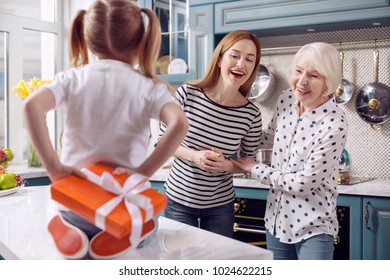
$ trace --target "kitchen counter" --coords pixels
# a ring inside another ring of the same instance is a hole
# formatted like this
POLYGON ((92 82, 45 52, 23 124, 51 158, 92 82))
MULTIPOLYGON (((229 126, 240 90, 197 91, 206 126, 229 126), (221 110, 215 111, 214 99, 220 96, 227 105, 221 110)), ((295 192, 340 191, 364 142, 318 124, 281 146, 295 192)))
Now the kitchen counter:
MULTIPOLYGON (((390 179, 374 179, 372 180, 352 185, 339 185, 339 194, 354 195, 376 196, 381 197, 390 197, 390 179)), ((7 170, 9 172, 13 172, 20 175, 25 179, 31 178, 35 178, 47 176, 46 170, 42 168, 28 167, 24 164, 11 164, 7 170)), ((248 179, 234 178, 234 186, 236 187, 253 188, 268 189, 269 187, 260 183, 256 180, 248 179)), ((168 178, 169 170, 168 168, 161 168, 149 179, 152 181, 157 181, 164 182, 168 178)))
POLYGON ((27 162, 18 164, 13 163, 9 164, 8 169, 7 167, 7 172, 11 172, 17 174, 18 174, 24 179, 38 178, 43 177, 47 177, 47 173, 45 169, 42 167, 29 167, 27 166, 27 162))
MULTIPOLYGON (((57 251, 47 228, 47 224, 56 213, 55 203, 51 198, 49 185, 17 189, 16 193, 0 196, 0 255, 5 259, 34 259, 38 260, 53 259, 64 259, 57 251)), ((140 249, 129 251, 117 259, 156 260, 154 259, 175 260, 185 259, 189 260, 198 259, 267 259, 272 259, 272 252, 241 242, 171 220, 164 217, 159 217, 159 229, 151 243, 140 249)))
MULTIPOLYGON (((382 197, 390 197, 390 180, 382 179, 374 179, 372 180, 352 185, 339 185, 338 190, 339 190, 339 194, 354 195, 377 196, 382 197)), ((270 188, 266 185, 264 185, 253 179, 248 179, 234 178, 233 183, 235 187, 253 188, 268 189, 270 188)), ((153 175, 150 179, 152 181, 164 181, 168 178, 169 170, 162 168, 153 175)))

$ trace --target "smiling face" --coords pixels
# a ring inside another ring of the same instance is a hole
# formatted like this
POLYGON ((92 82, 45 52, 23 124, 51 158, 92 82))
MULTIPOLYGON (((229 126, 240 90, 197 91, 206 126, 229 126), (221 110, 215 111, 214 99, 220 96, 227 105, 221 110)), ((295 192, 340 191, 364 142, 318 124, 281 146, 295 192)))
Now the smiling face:
POLYGON ((320 106, 324 103, 329 100, 330 97, 326 95, 327 88, 326 81, 325 77, 323 76, 313 67, 304 59, 299 59, 296 64, 292 71, 291 80, 291 86, 295 97, 300 103, 303 107, 304 111, 310 111, 320 106))
POLYGON ((256 62, 256 47, 252 40, 245 39, 237 42, 223 54, 218 64, 220 68, 221 72, 221 77, 225 83, 234 87, 238 89, 242 85, 247 81, 253 72, 256 62))

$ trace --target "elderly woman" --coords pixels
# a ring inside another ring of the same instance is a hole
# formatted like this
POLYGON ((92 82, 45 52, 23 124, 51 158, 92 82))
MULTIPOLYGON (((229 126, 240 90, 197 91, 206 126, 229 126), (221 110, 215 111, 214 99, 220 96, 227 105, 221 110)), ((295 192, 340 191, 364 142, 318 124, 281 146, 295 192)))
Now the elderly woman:
POLYGON ((233 161, 235 165, 247 172, 251 172, 252 178, 270 186, 265 216, 265 224, 267 231, 267 246, 269 250, 273 251, 275 259, 333 259, 333 241, 338 232, 338 223, 336 210, 338 161, 346 141, 347 129, 347 121, 343 110, 336 105, 334 94, 341 79, 341 67, 338 51, 332 46, 325 43, 318 42, 303 46, 297 53, 293 60, 290 77, 291 89, 282 92, 277 103, 273 118, 264 132, 260 147, 265 147, 269 144, 273 145, 273 156, 271 166, 256 163, 252 158, 240 158, 233 161))

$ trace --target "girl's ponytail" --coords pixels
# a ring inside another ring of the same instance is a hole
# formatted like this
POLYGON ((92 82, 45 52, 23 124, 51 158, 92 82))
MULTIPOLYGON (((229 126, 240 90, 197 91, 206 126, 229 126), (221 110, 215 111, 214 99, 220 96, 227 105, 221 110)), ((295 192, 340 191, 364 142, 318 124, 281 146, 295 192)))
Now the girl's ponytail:
POLYGON ((69 40, 70 59, 71 67, 78 67, 84 65, 88 63, 88 52, 84 36, 84 17, 87 11, 83 10, 79 10, 76 15, 72 23, 70 30, 70 42, 69 40))
POLYGON ((156 79, 156 69, 155 69, 160 49, 161 39, 161 29, 159 20, 155 14, 150 9, 142 8, 141 11, 145 13, 149 17, 148 26, 147 30, 139 47, 139 63, 141 70, 144 75, 153 79, 156 79))

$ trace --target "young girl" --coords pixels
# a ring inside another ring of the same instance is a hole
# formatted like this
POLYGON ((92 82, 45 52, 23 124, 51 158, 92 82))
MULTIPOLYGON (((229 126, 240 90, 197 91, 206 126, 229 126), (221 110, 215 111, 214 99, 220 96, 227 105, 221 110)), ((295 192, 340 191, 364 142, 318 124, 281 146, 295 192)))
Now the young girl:
MULTIPOLYGON (((55 181, 71 174, 84 177, 80 169, 101 161, 115 167, 121 166, 146 176, 152 175, 173 153, 184 137, 188 129, 186 117, 174 102, 170 92, 165 84, 157 81, 154 67, 159 51, 161 37, 159 21, 151 10, 140 8, 132 1, 124 0, 99 0, 92 3, 89 9, 78 11, 73 21, 70 32, 70 53, 73 69, 57 74, 52 84, 41 88, 26 100, 24 110, 24 120, 32 141, 42 158, 43 163, 51 180, 55 181), (60 160, 50 141, 44 116, 47 111, 61 107, 65 108, 67 113, 62 141, 62 150, 60 160), (158 147, 147 157, 150 119, 156 119, 166 124, 168 129, 162 138, 158 147), (97 61, 89 63, 88 50, 97 57, 97 61), (143 15, 148 17, 148 27, 145 31, 143 15), (134 69, 135 64, 139 64, 140 71, 134 69)), ((67 258, 74 259, 83 258, 88 251, 88 239, 92 238, 89 251, 92 256, 98 258, 107 258, 117 256, 131 246, 126 236, 123 240, 118 240, 104 232, 72 212, 64 209, 59 216, 54 217, 48 228, 60 252, 67 258), (112 251, 103 253, 91 251, 93 241, 110 244, 112 251)), ((146 235, 156 227, 154 221, 146 235)), ((124 168, 118 168, 115 173, 123 173, 124 168)))

